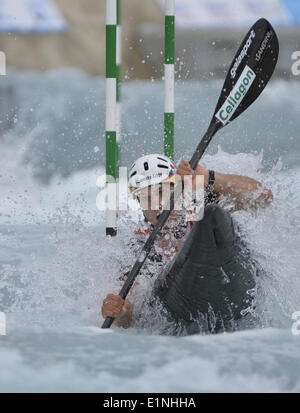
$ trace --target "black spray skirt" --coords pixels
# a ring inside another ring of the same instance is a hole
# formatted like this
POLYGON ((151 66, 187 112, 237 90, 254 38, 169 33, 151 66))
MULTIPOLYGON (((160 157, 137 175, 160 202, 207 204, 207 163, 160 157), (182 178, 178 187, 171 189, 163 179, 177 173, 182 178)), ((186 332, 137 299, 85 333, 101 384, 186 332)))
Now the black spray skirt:
POLYGON ((159 276, 154 285, 154 297, 160 300, 169 319, 175 322, 189 334, 204 332, 210 332, 233 331, 238 320, 253 310, 256 283, 257 269, 245 244, 235 231, 232 219, 229 213, 216 205, 209 205, 205 210, 203 219, 196 222, 180 250, 159 276))

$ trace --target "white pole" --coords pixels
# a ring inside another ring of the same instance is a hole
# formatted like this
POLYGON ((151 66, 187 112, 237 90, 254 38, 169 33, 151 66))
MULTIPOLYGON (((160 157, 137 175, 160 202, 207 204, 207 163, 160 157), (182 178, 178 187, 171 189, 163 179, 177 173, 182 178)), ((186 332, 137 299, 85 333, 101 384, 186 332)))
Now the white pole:
MULTIPOLYGON (((112 204, 112 197, 116 197, 116 186, 118 166, 117 129, 117 105, 116 101, 117 93, 117 68, 116 64, 117 34, 117 0, 106 0, 106 164, 107 186, 108 199, 110 200, 110 204, 112 204)), ((117 202, 115 202, 115 207, 108 206, 106 213, 106 234, 111 236, 116 235, 117 221, 117 202)))
POLYGON ((164 151, 165 155, 173 159, 174 157, 174 117, 175 119, 174 110, 174 76, 175 42, 175 0, 165 0, 165 63, 164 67, 165 71, 165 90, 164 113, 164 151))

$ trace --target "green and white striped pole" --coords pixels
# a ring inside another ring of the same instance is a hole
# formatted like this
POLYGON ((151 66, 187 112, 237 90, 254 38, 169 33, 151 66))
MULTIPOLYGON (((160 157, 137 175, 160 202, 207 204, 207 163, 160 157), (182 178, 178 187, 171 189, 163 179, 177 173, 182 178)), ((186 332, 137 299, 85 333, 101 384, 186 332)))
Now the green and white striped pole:
POLYGON ((117 67, 116 63, 117 41, 117 0, 106 0, 106 177, 108 200, 108 207, 106 213, 106 235, 116 235, 117 227, 117 198, 116 183, 118 172, 118 158, 117 135, 117 105, 116 101, 117 93, 117 67))
POLYGON ((175 0, 165 0, 165 72, 165 90, 164 113, 164 151, 165 155, 173 159, 174 157, 174 75, 175 41, 175 0))
POLYGON ((117 105, 116 110, 117 110, 116 114, 117 118, 117 128, 116 132, 117 132, 116 136, 118 153, 118 164, 117 177, 119 178, 120 155, 121 145, 121 74, 122 52, 122 42, 121 19, 121 0, 117 0, 117 31, 116 33, 117 37, 116 42, 117 40, 116 47, 116 56, 117 78, 117 86, 116 99, 117 105))

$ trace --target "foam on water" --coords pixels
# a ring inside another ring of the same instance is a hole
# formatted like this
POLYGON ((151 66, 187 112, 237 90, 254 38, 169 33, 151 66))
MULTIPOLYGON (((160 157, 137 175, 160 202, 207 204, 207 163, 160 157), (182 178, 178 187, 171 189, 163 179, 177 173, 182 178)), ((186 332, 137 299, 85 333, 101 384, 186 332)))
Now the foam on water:
POLYGON ((198 336, 182 338, 175 338, 156 336, 137 336, 133 334, 104 334, 88 328, 56 331, 47 329, 39 330, 16 331, 13 337, 8 338, 7 347, 1 350, 1 358, 0 385, 1 391, 41 392, 45 391, 72 392, 201 392, 269 392, 300 391, 299 371, 300 363, 298 338, 292 336, 288 330, 268 329, 233 333, 216 336, 198 336))
MULTIPOLYGON (((292 312, 300 310, 299 247, 300 170, 299 165, 298 113, 300 93, 290 94, 291 87, 298 91, 300 85, 278 81, 270 85, 258 101, 240 118, 215 137, 202 163, 221 172, 244 174, 265 182, 274 192, 274 201, 269 208, 257 212, 241 211, 233 215, 246 233, 252 253, 265 270, 265 277, 259 280, 258 310, 260 317, 256 329, 232 334, 178 338, 158 336, 158 325, 149 322, 149 329, 104 332, 98 329, 103 320, 99 312, 102 300, 108 292, 118 292, 121 284, 117 279, 123 262, 135 262, 127 244, 139 215, 138 210, 121 213, 118 237, 105 238, 105 214, 96 208, 96 198, 101 190, 95 186, 98 177, 104 173, 104 139, 98 131, 104 131, 104 81, 72 70, 63 70, 41 75, 34 73, 14 74, 18 107, 15 128, 1 139, 0 272, 0 310, 7 314, 7 336, 0 336, 0 391, 300 391, 299 372, 299 337, 292 334, 292 312)), ((128 166, 135 157, 144 153, 161 151, 162 112, 160 108, 163 91, 160 83, 136 82, 124 86, 124 98, 128 103, 125 107, 122 165, 128 166)), ((176 159, 189 158, 207 124, 220 89, 220 83, 179 84, 176 93, 177 123, 176 159)), ((147 281, 142 284, 142 292, 147 294, 147 281)))

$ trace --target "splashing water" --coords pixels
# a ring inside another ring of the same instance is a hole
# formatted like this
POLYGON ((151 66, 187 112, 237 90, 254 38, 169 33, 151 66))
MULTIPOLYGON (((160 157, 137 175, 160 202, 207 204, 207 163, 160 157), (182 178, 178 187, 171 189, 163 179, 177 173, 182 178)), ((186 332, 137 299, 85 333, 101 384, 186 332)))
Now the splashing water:
MULTIPOLYGON (((108 292, 118 292, 121 286, 118 277, 124 262, 133 264, 135 259, 127 244, 141 213, 131 210, 120 214, 118 237, 105 237, 105 213, 96 209, 96 198, 100 190, 96 186, 97 177, 104 173, 104 138, 99 131, 104 131, 104 81, 73 70, 61 70, 45 74, 13 73, 17 106, 15 127, 1 138, 0 273, 0 310, 6 313, 6 336, 0 336, 0 391, 278 391, 299 391, 300 336, 292 335, 292 314, 300 309, 299 250, 300 171, 299 164, 298 113, 300 93, 290 94, 290 88, 299 89, 299 83, 272 82, 258 101, 243 115, 216 136, 203 159, 204 166, 220 171, 247 175, 264 182, 273 190, 274 200, 271 206, 258 212, 241 211, 232 214, 246 234, 252 254, 265 270, 265 277, 259 280, 259 293, 257 307, 259 321, 255 329, 215 336, 169 337, 158 335, 161 318, 156 313, 139 329, 104 331, 98 328, 103 321, 100 312, 101 302, 108 292)), ((122 148, 122 165, 129 166, 136 156, 152 152, 162 152, 162 104, 163 88, 160 82, 134 82, 124 85, 124 128, 122 148)), ((176 90, 176 161, 189 158, 207 126, 221 86, 218 82, 206 83, 178 83, 176 90)), ((141 305, 149 290, 149 279, 141 283, 141 305)))

